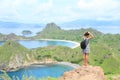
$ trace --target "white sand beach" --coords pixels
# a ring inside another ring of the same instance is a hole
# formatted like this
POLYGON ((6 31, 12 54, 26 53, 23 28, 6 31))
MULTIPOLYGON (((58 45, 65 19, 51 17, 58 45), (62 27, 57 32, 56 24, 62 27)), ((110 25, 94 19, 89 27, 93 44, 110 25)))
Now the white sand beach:
POLYGON ((74 68, 75 69, 79 68, 80 66, 81 65, 71 63, 69 62, 59 62, 56 64, 60 64, 70 66, 74 68))
POLYGON ((54 39, 40 39, 38 40, 42 40, 53 41, 59 41, 70 42, 76 44, 76 45, 71 48, 73 49, 77 47, 80 46, 80 43, 78 42, 68 40, 64 40, 54 39))

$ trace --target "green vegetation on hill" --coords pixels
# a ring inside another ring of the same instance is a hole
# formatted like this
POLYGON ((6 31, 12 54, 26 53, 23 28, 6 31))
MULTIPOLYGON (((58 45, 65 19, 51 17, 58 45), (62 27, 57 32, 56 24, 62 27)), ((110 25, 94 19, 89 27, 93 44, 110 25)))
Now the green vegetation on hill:
POLYGON ((8 41, 2 46, 0 46, 0 64, 1 68, 6 69, 10 70, 8 69, 13 68, 15 68, 21 66, 22 66, 22 65, 26 60, 27 62, 26 53, 29 53, 29 50, 18 43, 19 42, 13 41, 8 41))
POLYGON ((26 37, 20 36, 15 35, 17 34, 11 33, 7 35, 3 34, 0 33, 0 41, 13 40, 21 40, 25 38, 26 37))
POLYGON ((36 54, 34 54, 36 59, 39 60, 41 60, 45 58, 52 58, 53 59, 62 62, 60 61, 65 61, 75 63, 79 63, 77 64, 81 63, 82 59, 82 55, 79 49, 79 48, 74 49, 74 50, 70 48, 66 47, 60 47, 62 46, 57 47, 49 46, 50 47, 42 48, 38 48, 33 50, 33 52, 36 54))
POLYGON ((0 41, 1 41, 5 39, 5 34, 4 36, 1 32, 0 35, 0 41))

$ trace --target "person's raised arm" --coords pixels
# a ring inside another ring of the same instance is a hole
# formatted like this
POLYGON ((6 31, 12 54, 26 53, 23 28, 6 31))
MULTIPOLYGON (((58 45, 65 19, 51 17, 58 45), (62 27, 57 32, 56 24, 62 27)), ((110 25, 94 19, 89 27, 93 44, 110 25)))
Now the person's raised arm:
POLYGON ((91 32, 87 32, 89 33, 89 38, 92 39, 94 38, 94 36, 91 32))

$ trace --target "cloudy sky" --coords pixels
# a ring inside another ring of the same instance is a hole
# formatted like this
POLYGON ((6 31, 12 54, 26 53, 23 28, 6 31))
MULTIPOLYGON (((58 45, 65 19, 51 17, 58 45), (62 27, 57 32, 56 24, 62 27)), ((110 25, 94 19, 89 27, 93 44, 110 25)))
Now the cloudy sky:
POLYGON ((53 22, 60 23, 74 20, 81 19, 87 19, 104 20, 120 20, 120 0, 0 0, 0 21, 11 21, 18 22, 35 23, 44 23, 53 22))

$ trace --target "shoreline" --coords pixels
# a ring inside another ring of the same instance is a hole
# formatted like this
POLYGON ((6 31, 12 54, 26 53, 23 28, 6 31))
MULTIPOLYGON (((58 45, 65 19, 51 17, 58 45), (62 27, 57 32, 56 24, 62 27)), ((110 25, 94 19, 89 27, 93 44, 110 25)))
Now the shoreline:
POLYGON ((38 63, 34 63, 29 65, 23 66, 23 68, 26 67, 32 66, 36 66, 43 67, 47 65, 54 65, 59 64, 57 65, 61 64, 59 65, 65 65, 73 68, 76 69, 80 67, 80 65, 68 62, 58 62, 46 63, 44 64, 43 62, 42 65, 39 61, 38 63))
POLYGON ((56 64, 60 64, 72 67, 75 69, 79 68, 80 66, 80 65, 68 62, 59 62, 56 64))
POLYGON ((73 41, 69 40, 65 40, 55 39, 39 39, 41 40, 54 41, 59 41, 70 42, 75 44, 76 45, 71 48, 73 49, 77 47, 80 46, 80 43, 73 41))
MULTIPOLYGON (((73 49, 80 46, 80 43, 78 42, 73 41, 69 40, 65 40, 57 39, 37 39, 35 40, 40 40, 53 41, 59 41, 70 42, 75 44, 75 46, 71 47, 73 49)), ((25 39, 23 40, 27 40, 29 39, 25 39)))

